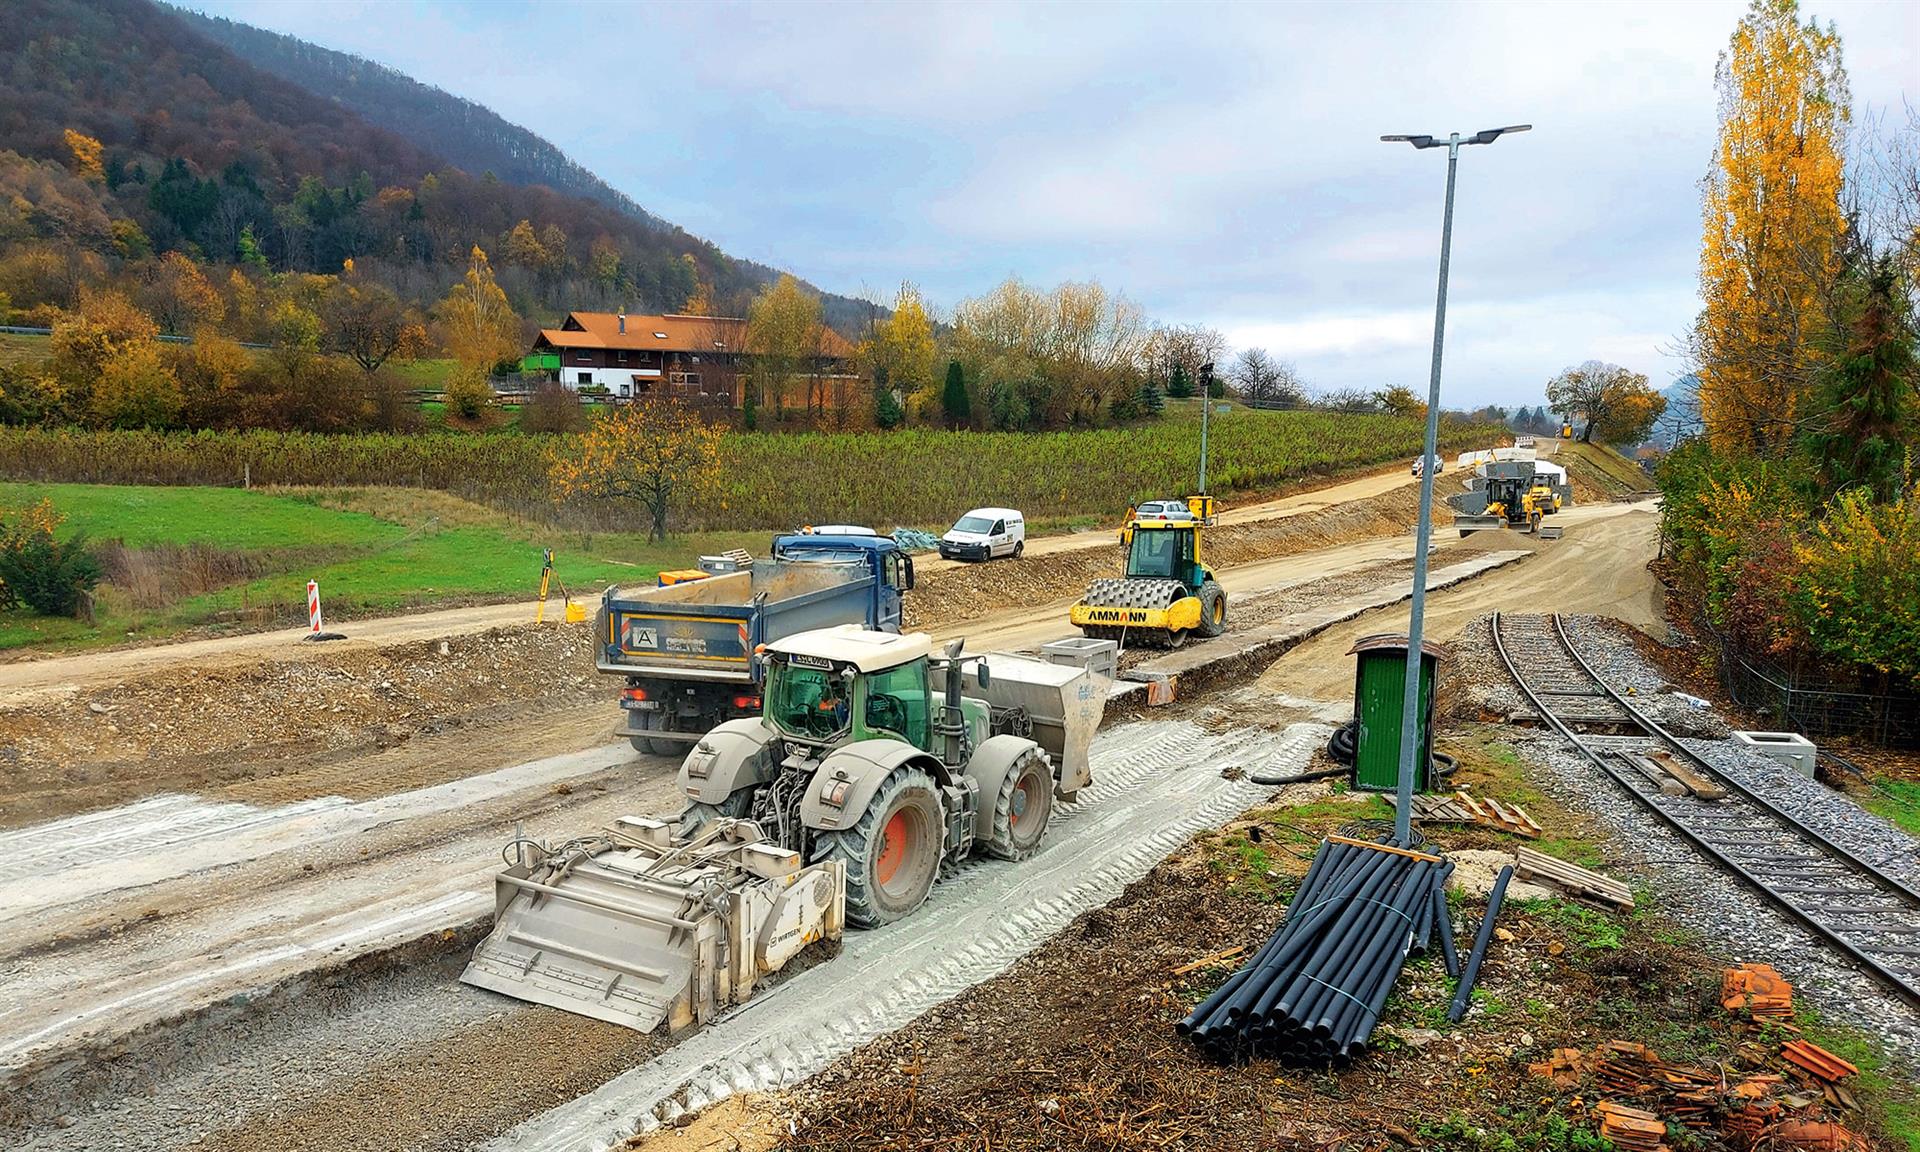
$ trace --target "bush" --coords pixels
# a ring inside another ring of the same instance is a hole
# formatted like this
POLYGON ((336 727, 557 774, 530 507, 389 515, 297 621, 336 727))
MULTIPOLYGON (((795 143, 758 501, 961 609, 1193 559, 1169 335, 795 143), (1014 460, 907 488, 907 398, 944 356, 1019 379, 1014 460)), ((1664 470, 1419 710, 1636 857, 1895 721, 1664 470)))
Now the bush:
POLYGON ((41 528, 25 532, 9 532, 0 546, 0 583, 4 584, 8 595, 45 616, 91 617, 91 593, 101 580, 101 566, 86 547, 83 533, 64 541, 57 540, 51 531, 41 528))
POLYGON ((486 379, 477 372, 464 371, 457 374, 448 382, 445 391, 448 412, 465 421, 472 422, 480 420, 486 413, 494 397, 494 391, 486 379))
POLYGON ((586 427, 587 419, 578 397, 563 385, 549 380, 540 384, 522 409, 519 421, 521 429, 529 433, 556 434, 580 431, 586 427))

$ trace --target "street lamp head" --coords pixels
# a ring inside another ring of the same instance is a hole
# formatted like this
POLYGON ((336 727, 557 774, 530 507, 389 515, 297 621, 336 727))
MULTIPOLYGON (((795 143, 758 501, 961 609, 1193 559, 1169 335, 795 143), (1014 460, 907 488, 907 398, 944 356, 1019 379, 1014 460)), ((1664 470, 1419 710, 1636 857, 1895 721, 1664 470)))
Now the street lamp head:
POLYGON ((1532 126, 1528 124, 1482 130, 1462 143, 1475 144, 1489 144, 1504 134, 1515 133, 1529 131, 1532 126))
POLYGON ((1417 148, 1423 149, 1434 147, 1438 143, 1432 135, 1384 135, 1379 138, 1384 142, 1406 142, 1417 148))

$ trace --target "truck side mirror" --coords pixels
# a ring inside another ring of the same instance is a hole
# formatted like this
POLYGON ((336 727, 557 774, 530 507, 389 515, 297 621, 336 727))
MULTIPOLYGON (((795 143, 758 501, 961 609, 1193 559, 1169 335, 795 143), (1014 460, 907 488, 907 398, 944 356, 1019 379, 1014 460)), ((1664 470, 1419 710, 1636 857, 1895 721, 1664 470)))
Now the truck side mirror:
POLYGON ((979 687, 983 690, 990 688, 991 679, 988 666, 983 658, 977 664, 976 668, 979 687))
POLYGON ((903 566, 903 586, 905 590, 912 590, 915 586, 915 574, 913 557, 902 554, 903 566))

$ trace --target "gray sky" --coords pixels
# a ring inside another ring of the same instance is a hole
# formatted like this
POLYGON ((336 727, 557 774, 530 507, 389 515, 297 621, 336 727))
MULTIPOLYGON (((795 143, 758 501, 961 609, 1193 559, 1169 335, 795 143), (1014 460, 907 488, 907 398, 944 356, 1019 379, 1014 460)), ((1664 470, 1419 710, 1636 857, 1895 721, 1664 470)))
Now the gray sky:
MULTIPOLYGON (((391 0, 189 0, 204 10, 364 56, 487 106, 547 138, 647 208, 734 253, 791 270, 832 291, 882 293, 910 279, 942 310, 1014 273, 1037 285, 1096 278, 1167 322, 1203 322, 1294 362, 1314 387, 1426 384, 1445 154, 1376 142, 1383 132, 1435 133, 1531 122, 1535 131, 1464 152, 1457 199, 1444 398, 1449 405, 1532 402, 1558 369, 1594 356, 1625 364, 1664 386, 1681 367, 1669 352, 1696 312, 1699 189, 1715 137, 1713 66, 1745 7, 1741 2, 1200 4, 785 3, 679 4, 451 2, 404 4, 391 0)), ((1803 0, 1803 11, 1838 24, 1858 120, 1920 97, 1920 4, 1803 0)))

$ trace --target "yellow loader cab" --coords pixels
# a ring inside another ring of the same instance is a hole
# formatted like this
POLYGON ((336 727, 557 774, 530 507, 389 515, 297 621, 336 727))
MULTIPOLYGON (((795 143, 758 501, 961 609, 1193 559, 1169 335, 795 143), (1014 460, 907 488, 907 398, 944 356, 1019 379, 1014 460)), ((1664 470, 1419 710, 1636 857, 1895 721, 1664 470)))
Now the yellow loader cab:
POLYGON ((1096 579, 1070 611, 1070 621, 1088 637, 1168 647, 1181 646, 1190 634, 1213 637, 1226 631, 1227 594, 1202 559, 1202 530, 1213 522, 1212 497, 1189 497, 1184 510, 1165 507, 1178 502, 1150 502, 1132 510, 1120 535, 1127 557, 1124 577, 1096 579))

